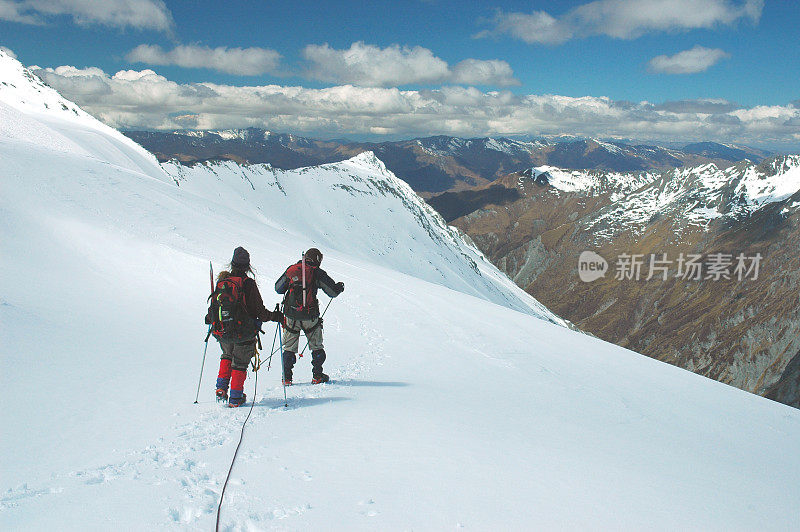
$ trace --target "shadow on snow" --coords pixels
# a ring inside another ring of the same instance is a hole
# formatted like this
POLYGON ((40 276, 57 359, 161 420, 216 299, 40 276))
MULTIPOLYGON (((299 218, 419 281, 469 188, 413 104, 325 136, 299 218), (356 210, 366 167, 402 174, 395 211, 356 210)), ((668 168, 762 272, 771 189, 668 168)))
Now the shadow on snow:
POLYGON ((402 387, 409 386, 409 384, 405 382, 387 381, 373 381, 351 380, 340 380, 334 380, 331 384, 344 386, 363 387, 402 387))
POLYGON ((255 403, 254 407, 266 407, 272 409, 288 410, 315 406, 328 403, 350 400, 350 398, 344 397, 295 397, 293 398, 288 398, 288 407, 283 406, 285 405, 283 398, 264 398, 255 403))

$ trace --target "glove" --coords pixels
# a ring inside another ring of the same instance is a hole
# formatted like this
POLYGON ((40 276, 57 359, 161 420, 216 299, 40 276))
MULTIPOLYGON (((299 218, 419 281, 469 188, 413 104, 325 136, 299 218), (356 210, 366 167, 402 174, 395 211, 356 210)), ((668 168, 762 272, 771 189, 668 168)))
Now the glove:
POLYGON ((282 323, 284 318, 283 314, 278 310, 276 310, 271 313, 271 321, 282 323))
POLYGON ((342 282, 338 282, 336 285, 336 287, 339 293, 343 292, 344 290, 344 283, 342 282))

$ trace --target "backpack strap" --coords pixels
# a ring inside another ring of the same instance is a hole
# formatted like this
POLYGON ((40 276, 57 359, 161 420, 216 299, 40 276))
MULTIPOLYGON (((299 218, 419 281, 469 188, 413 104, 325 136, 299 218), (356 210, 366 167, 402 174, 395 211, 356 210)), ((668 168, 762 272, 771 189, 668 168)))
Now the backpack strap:
MULTIPOLYGON (((248 277, 244 276, 243 276, 239 278, 240 280, 240 288, 242 303, 246 311, 248 310, 246 296, 246 292, 244 288, 245 282, 248 277)), ((249 311, 248 313, 247 311, 248 315, 249 317, 249 311)))
MULTIPOLYGON (((290 328, 288 325, 288 319, 285 319, 284 322, 283 327, 288 331, 294 334, 300 334, 301 330, 299 328, 297 329, 290 328)), ((298 320, 292 320, 292 321, 296 326, 296 324, 298 320)))

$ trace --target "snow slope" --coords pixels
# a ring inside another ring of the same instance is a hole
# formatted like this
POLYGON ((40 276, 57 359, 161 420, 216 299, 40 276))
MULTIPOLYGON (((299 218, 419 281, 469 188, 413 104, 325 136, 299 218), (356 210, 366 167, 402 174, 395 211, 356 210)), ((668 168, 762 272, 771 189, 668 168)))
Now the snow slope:
POLYGON ((47 146, 55 150, 92 157, 104 162, 156 177, 163 177, 162 172, 154 156, 116 130, 103 124, 49 87, 16 60, 0 49, 0 138, 47 146))
MULTIPOLYGON (((365 157, 337 167, 276 176, 286 193, 285 206, 300 206, 315 189, 324 198, 336 174, 349 187, 355 174, 363 177, 360 196, 333 196, 336 202, 365 204, 352 226, 332 214, 329 229, 309 229, 308 242, 330 242, 323 267, 348 287, 326 315, 327 370, 336 382, 325 386, 295 385, 288 390, 289 408, 285 410, 276 367, 245 383, 256 403, 222 508, 224 530, 311 529, 343 530, 595 528, 792 529, 799 522, 800 415, 798 411, 653 360, 539 318, 487 300, 489 292, 453 290, 451 276, 475 270, 447 242, 431 238, 416 248, 431 260, 454 263, 430 279, 431 269, 412 273, 413 256, 400 261, 403 233, 418 234, 419 210, 402 202, 379 215, 368 201, 381 168, 365 157), (382 257, 369 254, 379 228, 398 240, 397 249, 382 257)), ((87 137, 64 126, 60 134, 75 146, 59 150, 23 133, 31 114, 10 104, 0 92, 0 101, 15 111, 0 140, 0 270, 1 362, 7 402, 0 414, 0 527, 7 530, 208 530, 214 526, 216 504, 247 410, 221 408, 211 399, 218 347, 210 344, 199 405, 192 404, 202 355, 209 256, 219 268, 239 243, 249 248, 267 304, 277 302, 271 282, 306 244, 297 241, 303 223, 297 209, 272 207, 266 176, 246 196, 225 169, 215 167, 221 182, 204 187, 205 170, 171 178, 100 158, 95 143, 114 147, 114 138, 87 137)), ((297 367, 296 381, 308 383, 311 363, 303 357, 297 367)), ((124 162, 129 145, 109 158, 124 162)), ((242 170, 242 180, 268 170, 242 170)), ((375 196, 375 205, 386 207, 387 196, 375 196)))
POLYGON ((325 250, 339 250, 351 256, 377 264, 561 324, 565 323, 515 285, 455 229, 451 227, 403 181, 394 176, 372 152, 364 152, 349 160, 315 167, 284 171, 264 164, 245 166, 229 161, 194 165, 188 168, 176 163, 163 166, 182 189, 223 205, 232 211, 292 233, 303 250, 313 244, 325 250))

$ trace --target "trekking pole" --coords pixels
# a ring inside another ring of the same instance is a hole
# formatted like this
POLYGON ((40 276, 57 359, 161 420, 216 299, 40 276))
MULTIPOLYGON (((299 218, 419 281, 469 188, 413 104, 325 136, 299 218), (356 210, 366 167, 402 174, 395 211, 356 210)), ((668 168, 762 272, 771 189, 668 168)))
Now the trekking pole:
MULTIPOLYGON (((321 322, 324 317, 325 314, 330 306, 332 301, 333 301, 333 298, 331 298, 325 308, 322 314, 319 319, 321 322)), ((309 344, 309 340, 306 336, 306 343, 299 355, 299 357, 302 357, 309 344)))
MULTIPOLYGON (((204 367, 204 364, 207 352, 208 343, 213 325, 209 323, 209 328, 205 340, 205 344, 201 366, 200 378, 199 379, 196 397, 194 404, 198 404, 199 395, 202 379, 204 367)), ((211 294, 209 297, 209 302, 213 296, 214 291, 213 268, 213 264, 209 261, 210 271, 210 276, 211 294)))
POLYGON ((198 404, 199 394, 200 389, 202 380, 203 373, 208 344, 208 341, 211 334, 211 325, 209 325, 208 333, 205 339, 205 344, 201 366, 200 378, 199 379, 196 397, 194 404, 198 404))
MULTIPOLYGON (((281 326, 281 322, 276 322, 277 324, 276 331, 273 338, 273 343, 271 348, 271 352, 270 356, 268 360, 268 371, 270 370, 271 366, 271 360, 275 353, 275 340, 276 342, 278 332, 277 328, 281 326)), ((275 307, 275 312, 279 312, 279 306, 277 303, 275 307)), ((281 347, 283 346, 279 346, 279 348, 281 347)))
MULTIPOLYGON (((271 354, 268 360, 268 367, 267 371, 269 371, 271 367, 271 361, 275 353, 275 343, 277 339, 278 332, 278 328, 281 327, 281 323, 278 323, 276 329, 273 340, 273 342, 271 350, 271 354)), ((283 346, 279 346, 280 349, 283 346)))
MULTIPOLYGON (((285 366, 282 362, 282 380, 284 395, 285 403, 285 407, 288 407, 288 402, 286 390, 285 367, 285 366)), ((278 330, 278 334, 280 345, 282 347, 282 334, 279 323, 278 330)))

